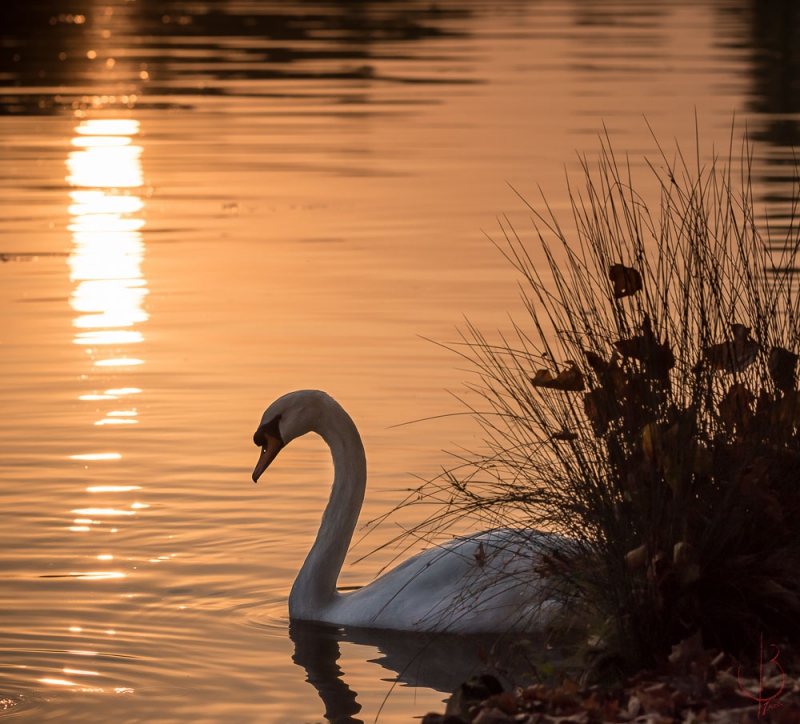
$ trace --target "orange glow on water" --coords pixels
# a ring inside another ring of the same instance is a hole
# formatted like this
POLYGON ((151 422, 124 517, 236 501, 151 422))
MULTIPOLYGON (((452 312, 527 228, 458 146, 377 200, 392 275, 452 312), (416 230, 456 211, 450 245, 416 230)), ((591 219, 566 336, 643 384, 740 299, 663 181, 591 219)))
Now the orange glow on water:
POLYGON ((75 138, 71 141, 73 146, 81 148, 94 147, 108 147, 129 145, 131 142, 129 138, 123 137, 107 136, 105 137, 75 138))
POLYGON ((88 454, 78 454, 69 456, 71 459, 88 461, 111 460, 121 459, 122 455, 118 453, 90 453, 88 454))
MULTIPOLYGON (((78 285, 71 302, 73 309, 80 312, 90 312, 74 319, 73 326, 80 328, 130 327, 149 318, 142 308, 143 300, 147 293, 142 280, 135 279, 127 280, 104 279, 83 281, 78 285)), ((95 267, 97 274, 101 271, 100 266, 95 259, 95 267)), ((118 267, 117 274, 121 271, 118 267)))
POLYGON ((122 486, 107 485, 103 486, 91 486, 87 488, 87 492, 95 493, 114 492, 127 492, 141 489, 141 486, 132 485, 128 486, 122 486))
POLYGON ((134 366, 143 364, 144 360, 133 358, 117 358, 113 359, 109 359, 96 361, 94 364, 99 367, 115 367, 134 366))
POLYGON ((119 510, 112 508, 87 508, 83 509, 75 509, 70 512, 80 515, 103 516, 126 516, 135 515, 134 511, 119 510))
POLYGON ((67 164, 69 172, 67 180, 71 185, 80 187, 135 188, 143 185, 140 160, 142 150, 141 146, 126 145, 124 146, 88 146, 72 152, 67 164))
MULTIPOLYGON (((143 341, 143 337, 140 332, 116 330, 110 331, 97 331, 77 333, 73 341, 77 344, 92 345, 116 345, 137 343, 143 341)), ((113 399, 113 396, 104 396, 99 399, 113 399)))
POLYGON ((107 195, 104 191, 94 190, 70 191, 70 197, 76 202, 68 208, 69 213, 74 216, 114 215, 136 213, 144 208, 144 203, 139 197, 131 196, 107 195))
POLYGON ((75 129, 78 134, 88 136, 130 136, 138 134, 140 125, 138 121, 125 119, 95 119, 85 121, 75 129))
POLYGON ((137 419, 132 419, 137 417, 138 413, 136 410, 114 410, 106 413, 106 418, 95 422, 94 425, 114 425, 135 424, 139 423, 137 419))
POLYGON ((73 682, 63 679, 47 678, 43 678, 38 680, 39 682, 52 685, 61 686, 78 686, 73 682))

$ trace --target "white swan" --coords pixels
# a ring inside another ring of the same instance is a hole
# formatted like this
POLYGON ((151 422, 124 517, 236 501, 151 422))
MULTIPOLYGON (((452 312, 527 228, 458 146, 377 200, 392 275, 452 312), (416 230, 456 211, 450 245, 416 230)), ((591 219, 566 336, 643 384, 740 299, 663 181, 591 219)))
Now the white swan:
POLYGON ((366 487, 366 459, 362 441, 353 420, 335 400, 320 390, 301 390, 284 395, 271 404, 262 417, 253 442, 263 449, 252 475, 255 483, 285 445, 310 431, 319 434, 331 448, 334 470, 332 490, 316 539, 294 583, 289 598, 289 618, 335 624, 409 631, 440 631, 472 633, 543 629, 558 611, 558 604, 547 595, 547 584, 535 571, 542 552, 563 546, 561 536, 530 530, 498 529, 454 540, 416 555, 360 589, 346 594, 337 592, 336 585, 360 512, 366 487))

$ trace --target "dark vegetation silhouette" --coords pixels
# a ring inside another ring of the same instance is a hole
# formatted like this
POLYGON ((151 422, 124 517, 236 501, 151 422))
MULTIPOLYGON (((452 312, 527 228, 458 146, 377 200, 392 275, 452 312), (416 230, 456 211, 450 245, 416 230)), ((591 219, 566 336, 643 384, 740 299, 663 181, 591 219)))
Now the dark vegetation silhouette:
POLYGON ((418 530, 441 532, 471 516, 498 526, 512 524, 557 531, 577 540, 575 555, 554 549, 532 573, 558 582, 571 622, 624 671, 650 666, 665 658, 675 644, 699 632, 705 645, 739 655, 757 652, 759 639, 796 643, 800 637, 800 395, 797 378, 799 332, 797 178, 790 222, 775 239, 767 219, 758 219, 751 183, 752 150, 745 138, 739 151, 733 151, 734 130, 726 157, 702 160, 699 144, 694 159, 662 150, 650 168, 659 186, 655 204, 639 195, 628 158, 618 158, 604 136, 596 168, 584 159, 585 184, 570 190, 573 219, 569 230, 548 210, 532 209, 535 252, 506 219, 497 246, 519 272, 529 319, 513 327, 513 336, 492 339, 470 325, 454 349, 470 363, 476 378, 469 384, 472 412, 485 432, 486 449, 458 457, 455 465, 413 493, 408 502, 436 503, 437 509, 418 530))

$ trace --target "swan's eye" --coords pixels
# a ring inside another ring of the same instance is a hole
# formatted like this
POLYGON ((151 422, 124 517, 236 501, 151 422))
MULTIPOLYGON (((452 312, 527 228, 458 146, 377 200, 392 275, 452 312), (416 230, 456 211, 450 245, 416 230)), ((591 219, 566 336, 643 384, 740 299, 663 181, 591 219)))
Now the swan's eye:
POLYGON ((264 448, 267 444, 267 436, 277 439, 283 444, 283 440, 281 436, 279 424, 282 415, 277 415, 275 418, 261 425, 255 433, 253 439, 255 445, 264 448))

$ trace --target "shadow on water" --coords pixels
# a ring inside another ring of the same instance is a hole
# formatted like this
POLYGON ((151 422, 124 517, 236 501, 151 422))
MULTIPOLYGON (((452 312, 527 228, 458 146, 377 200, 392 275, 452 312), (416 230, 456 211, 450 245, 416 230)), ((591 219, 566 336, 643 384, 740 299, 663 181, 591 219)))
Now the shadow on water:
POLYGON ((488 672, 506 679, 506 683, 523 684, 536 680, 535 665, 545 661, 558 667, 563 660, 564 652, 533 636, 500 638, 496 635, 472 636, 394 631, 352 627, 343 627, 294 620, 289 627, 289 635, 295 646, 293 662, 305 670, 307 680, 317 691, 325 708, 325 717, 332 722, 361 722, 356 716, 361 710, 357 693, 347 684, 347 673, 340 665, 340 642, 376 648, 380 655, 370 661, 394 673, 393 681, 404 686, 429 688, 449 695, 461 684, 477 674, 488 672))
POLYGON ((0 114, 46 115, 68 110, 85 110, 97 106, 92 94, 104 95, 103 107, 191 107, 196 96, 290 97, 302 92, 291 81, 328 84, 308 90, 328 95, 335 92, 330 84, 344 81, 375 80, 398 83, 449 83, 470 81, 426 74, 425 63, 416 62, 408 73, 379 77, 374 64, 379 59, 420 61, 409 52, 412 45, 426 39, 462 35, 452 24, 453 20, 470 16, 470 11, 450 2, 441 6, 417 0, 394 2, 237 2, 213 0, 202 4, 145 0, 133 3, 122 0, 75 0, 65 12, 63 3, 44 0, 12 5, 4 10, 5 28, 13 28, 13 34, 0 33, 0 78, 6 79, 0 94, 0 114), (258 81, 290 81, 282 86, 258 85, 258 81))
POLYGON ((770 207, 773 237, 779 249, 783 243, 783 235, 791 232, 795 213, 794 209, 800 145, 800 6, 793 0, 767 0, 751 3, 747 27, 750 35, 742 40, 752 51, 750 105, 759 117, 758 127, 751 135, 753 139, 771 150, 764 157, 765 169, 758 175, 766 190, 764 200, 770 207))

